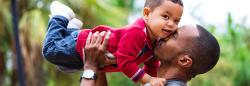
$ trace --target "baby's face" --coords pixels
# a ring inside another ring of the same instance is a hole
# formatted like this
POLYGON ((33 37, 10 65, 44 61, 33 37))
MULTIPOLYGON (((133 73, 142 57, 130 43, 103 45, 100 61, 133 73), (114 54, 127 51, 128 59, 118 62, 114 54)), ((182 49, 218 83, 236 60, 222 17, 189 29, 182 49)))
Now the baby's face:
MULTIPOLYGON (((180 5, 176 3, 174 3, 168 0, 163 0, 161 4, 153 9, 153 10, 149 8, 150 10, 148 15, 145 15, 144 13, 144 18, 147 25, 147 28, 151 30, 151 38, 168 38, 171 33, 175 32, 178 26, 178 24, 181 18, 183 11, 183 7, 180 5)), ((145 12, 145 7, 144 10, 145 12)))

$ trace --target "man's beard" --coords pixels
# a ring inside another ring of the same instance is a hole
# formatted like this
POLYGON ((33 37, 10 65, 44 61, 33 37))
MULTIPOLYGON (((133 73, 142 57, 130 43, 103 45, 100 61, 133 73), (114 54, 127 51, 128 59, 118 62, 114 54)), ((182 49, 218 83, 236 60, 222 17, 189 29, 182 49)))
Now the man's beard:
POLYGON ((155 55, 155 56, 159 61, 160 59, 161 65, 168 66, 173 62, 174 58, 175 57, 167 57, 161 58, 155 55))

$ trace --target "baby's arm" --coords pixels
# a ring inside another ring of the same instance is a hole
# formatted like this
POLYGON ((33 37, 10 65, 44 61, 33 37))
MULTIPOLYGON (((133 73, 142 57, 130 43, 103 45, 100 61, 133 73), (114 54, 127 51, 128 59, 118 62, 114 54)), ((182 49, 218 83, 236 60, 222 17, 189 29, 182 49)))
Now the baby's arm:
POLYGON ((141 49, 144 45, 144 41, 146 36, 144 32, 142 30, 138 29, 134 28, 136 29, 130 29, 124 34, 123 35, 120 40, 118 44, 118 49, 114 54, 115 58, 116 57, 118 68, 119 66, 120 71, 121 71, 126 75, 132 80, 135 82, 139 81, 145 73, 145 71, 140 68, 139 67, 137 63, 137 56, 141 49))
POLYGON ((151 76, 156 77, 157 75, 157 70, 160 66, 160 61, 154 57, 150 57, 152 58, 148 60, 149 61, 144 62, 143 70, 151 76))
MULTIPOLYGON (((145 57, 137 57, 138 54, 142 48, 143 45, 144 47, 145 42, 142 42, 145 40, 146 36, 144 32, 139 29, 131 29, 129 33, 128 31, 121 39, 118 46, 118 49, 115 54, 114 54, 117 59, 117 63, 120 70, 125 74, 132 80, 135 82, 139 81, 143 84, 144 84, 149 82, 153 84, 156 83, 157 80, 159 80, 159 83, 164 84, 162 81, 164 81, 164 79, 160 79, 155 77, 152 77, 148 74, 144 72, 146 71, 140 68, 139 67, 137 63, 138 59, 142 59, 145 57)), ((156 74, 155 75, 156 77, 156 74)), ((157 83, 158 85, 158 82, 157 83)))
POLYGON ((140 81, 142 84, 146 84, 147 83, 151 85, 149 86, 163 86, 165 83, 165 79, 163 78, 159 78, 155 77, 157 76, 157 68, 159 68, 160 64, 159 60, 155 59, 157 58, 152 57, 151 59, 145 62, 144 61, 144 65, 143 69, 146 73, 140 81))

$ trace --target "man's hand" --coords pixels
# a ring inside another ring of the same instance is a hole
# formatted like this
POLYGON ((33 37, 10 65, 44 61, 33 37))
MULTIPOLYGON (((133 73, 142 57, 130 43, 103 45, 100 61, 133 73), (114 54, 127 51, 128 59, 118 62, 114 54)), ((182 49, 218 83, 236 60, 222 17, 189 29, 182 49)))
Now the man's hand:
POLYGON ((87 38, 86 43, 84 50, 85 54, 85 61, 86 63, 84 64, 87 64, 91 66, 99 67, 101 65, 113 64, 116 61, 114 60, 109 59, 105 56, 106 51, 106 47, 108 43, 111 33, 112 32, 100 32, 102 33, 96 32, 92 35, 92 33, 90 32, 87 38), (105 34, 106 34, 106 35, 104 39, 103 43, 101 43, 103 38, 105 34))

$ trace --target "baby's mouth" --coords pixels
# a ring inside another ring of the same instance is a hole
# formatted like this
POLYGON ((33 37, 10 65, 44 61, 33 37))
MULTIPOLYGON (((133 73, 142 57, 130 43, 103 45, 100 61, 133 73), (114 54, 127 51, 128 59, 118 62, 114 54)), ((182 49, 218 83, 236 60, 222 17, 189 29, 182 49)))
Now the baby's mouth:
POLYGON ((166 29, 162 29, 162 31, 166 36, 166 38, 168 38, 172 32, 171 30, 166 29))

